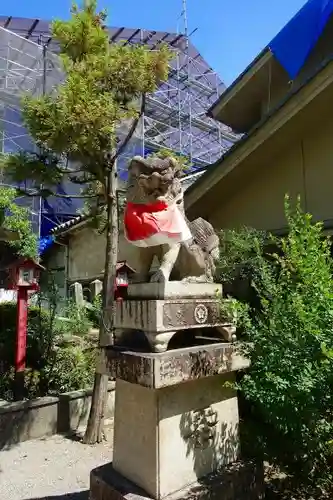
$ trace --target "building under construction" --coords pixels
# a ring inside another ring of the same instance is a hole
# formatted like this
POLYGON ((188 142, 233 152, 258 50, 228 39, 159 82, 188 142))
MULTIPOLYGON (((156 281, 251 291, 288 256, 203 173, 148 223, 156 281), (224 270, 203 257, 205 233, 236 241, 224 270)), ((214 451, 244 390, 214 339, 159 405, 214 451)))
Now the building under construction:
MULTIPOLYGON (((119 161, 118 167, 122 178, 126 175, 128 159, 136 154, 143 155, 161 148, 168 148, 189 158, 192 166, 192 179, 221 156, 237 139, 231 130, 206 116, 206 112, 226 88, 217 75, 192 44, 185 33, 178 34, 120 27, 109 29, 111 43, 142 44, 154 50, 162 43, 168 44, 174 53, 167 82, 163 83, 154 94, 147 96, 145 111, 133 137, 119 161)), ((58 48, 51 36, 49 22, 38 19, 31 19, 0 16, 0 147, 3 152, 14 152, 20 150, 33 150, 34 146, 22 124, 20 110, 20 100, 23 94, 28 92, 37 95, 54 92, 62 77, 60 66, 57 54, 58 48)), ((67 199, 53 198, 46 201, 35 197, 28 201, 24 198, 21 203, 30 203, 33 224, 41 237, 47 235, 52 227, 73 217, 79 208, 77 199, 67 199)), ((68 193, 65 186, 59 186, 59 193, 68 193)), ((127 134, 126 125, 123 131, 120 126, 119 134, 127 134)), ((4 184, 7 179, 0 179, 4 184)))

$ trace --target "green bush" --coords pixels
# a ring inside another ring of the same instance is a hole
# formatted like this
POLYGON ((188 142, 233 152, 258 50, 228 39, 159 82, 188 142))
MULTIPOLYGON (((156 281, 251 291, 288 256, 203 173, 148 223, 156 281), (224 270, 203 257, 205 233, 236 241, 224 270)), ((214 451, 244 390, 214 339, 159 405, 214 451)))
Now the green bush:
POLYGON ((73 390, 84 389, 88 387, 92 387, 94 378, 95 366, 94 353, 97 351, 88 349, 84 350, 80 347, 76 346, 67 346, 64 348, 57 348, 52 354, 52 358, 47 366, 41 371, 41 378, 47 380, 48 384, 48 394, 57 394, 73 390))
POLYGON ((305 483, 330 483, 332 479, 333 425, 333 297, 332 264, 329 241, 322 236, 322 224, 314 224, 309 214, 302 213, 299 202, 292 211, 286 200, 286 214, 289 231, 288 235, 275 243, 280 251, 268 260, 259 251, 256 258, 257 271, 254 285, 260 299, 260 307, 250 316, 244 307, 242 317, 243 327, 250 342, 243 348, 252 365, 239 384, 239 388, 246 402, 250 404, 250 413, 253 417, 248 421, 247 434, 249 448, 255 456, 259 455, 298 477, 305 483))
POLYGON ((86 336, 93 324, 89 317, 89 314, 85 306, 80 307, 71 300, 69 300, 66 304, 61 314, 68 321, 60 320, 56 320, 56 328, 60 335, 67 336, 65 337, 76 335, 74 336, 82 337, 86 336))
POLYGON ((102 309, 102 295, 100 292, 99 294, 95 296, 93 301, 91 305, 92 307, 87 311, 88 317, 92 324, 94 328, 99 328, 100 326, 101 315, 102 309))
MULTIPOLYGON (((51 319, 49 313, 45 310, 37 306, 28 306, 28 313, 27 342, 27 358, 26 363, 28 367, 37 370, 41 369, 47 362, 48 348, 53 339, 54 332, 52 330, 51 319)), ((7 371, 14 365, 16 340, 17 308, 16 303, 12 302, 5 302, 0 304, 0 358, 4 370, 7 371)))
MULTIPOLYGON (((92 345, 90 341, 84 338, 91 324, 88 319, 85 311, 81 311, 75 322, 73 305, 69 303, 68 308, 70 317, 65 325, 59 322, 52 312, 36 305, 28 305, 27 351, 25 379, 25 390, 27 398, 31 398, 51 394, 55 395, 64 392, 86 388, 92 385, 94 375, 96 346, 92 345), (80 345, 75 345, 75 337, 81 335, 80 345)), ((13 397, 14 363, 16 340, 16 323, 17 307, 15 302, 0 303, 0 358, 1 366, 0 397, 10 401, 13 397)))

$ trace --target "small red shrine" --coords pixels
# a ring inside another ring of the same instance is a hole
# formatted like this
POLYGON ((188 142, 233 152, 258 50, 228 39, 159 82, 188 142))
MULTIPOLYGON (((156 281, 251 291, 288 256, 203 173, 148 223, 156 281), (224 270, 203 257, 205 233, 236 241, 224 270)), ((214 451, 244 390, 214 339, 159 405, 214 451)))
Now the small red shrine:
POLYGON ((115 300, 122 300, 126 299, 128 286, 131 276, 135 274, 135 270, 128 265, 125 261, 118 261, 116 267, 116 272, 115 295, 115 300))
POLYGON ((22 287, 26 290, 31 290, 36 291, 39 289, 39 285, 40 271, 46 269, 34 260, 33 259, 21 258, 12 263, 7 269, 9 273, 8 280, 8 289, 14 290, 18 290, 22 287))

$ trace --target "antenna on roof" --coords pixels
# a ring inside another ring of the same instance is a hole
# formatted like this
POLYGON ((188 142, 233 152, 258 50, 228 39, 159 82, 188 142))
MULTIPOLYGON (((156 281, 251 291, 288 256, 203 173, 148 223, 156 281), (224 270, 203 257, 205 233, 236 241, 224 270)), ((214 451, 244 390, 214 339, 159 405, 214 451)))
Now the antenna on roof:
POLYGON ((183 20, 184 34, 188 44, 188 27, 187 8, 187 0, 182 0, 182 11, 181 16, 183 20))
POLYGON ((186 44, 186 48, 188 47, 190 38, 198 29, 197 27, 195 28, 190 32, 189 33, 188 24, 188 17, 187 4, 187 0, 182 0, 182 10, 180 15, 178 19, 182 21, 182 25, 181 29, 177 28, 177 34, 185 35, 184 36, 184 37, 186 44))

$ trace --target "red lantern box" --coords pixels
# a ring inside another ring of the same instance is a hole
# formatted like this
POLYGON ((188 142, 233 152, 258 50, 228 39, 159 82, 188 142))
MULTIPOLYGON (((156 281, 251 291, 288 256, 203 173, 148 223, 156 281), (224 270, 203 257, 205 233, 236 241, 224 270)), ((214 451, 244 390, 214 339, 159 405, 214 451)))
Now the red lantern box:
POLYGON ((125 261, 118 261, 116 267, 116 272, 115 295, 115 300, 122 300, 126 298, 127 294, 127 290, 130 278, 134 273, 135 275, 135 270, 130 267, 125 261))
POLYGON ((27 290, 33 290, 35 291, 39 289, 39 283, 40 271, 46 269, 38 263, 32 259, 26 259, 22 258, 12 263, 8 268, 9 274, 9 278, 8 289, 17 290, 22 287, 27 290))

